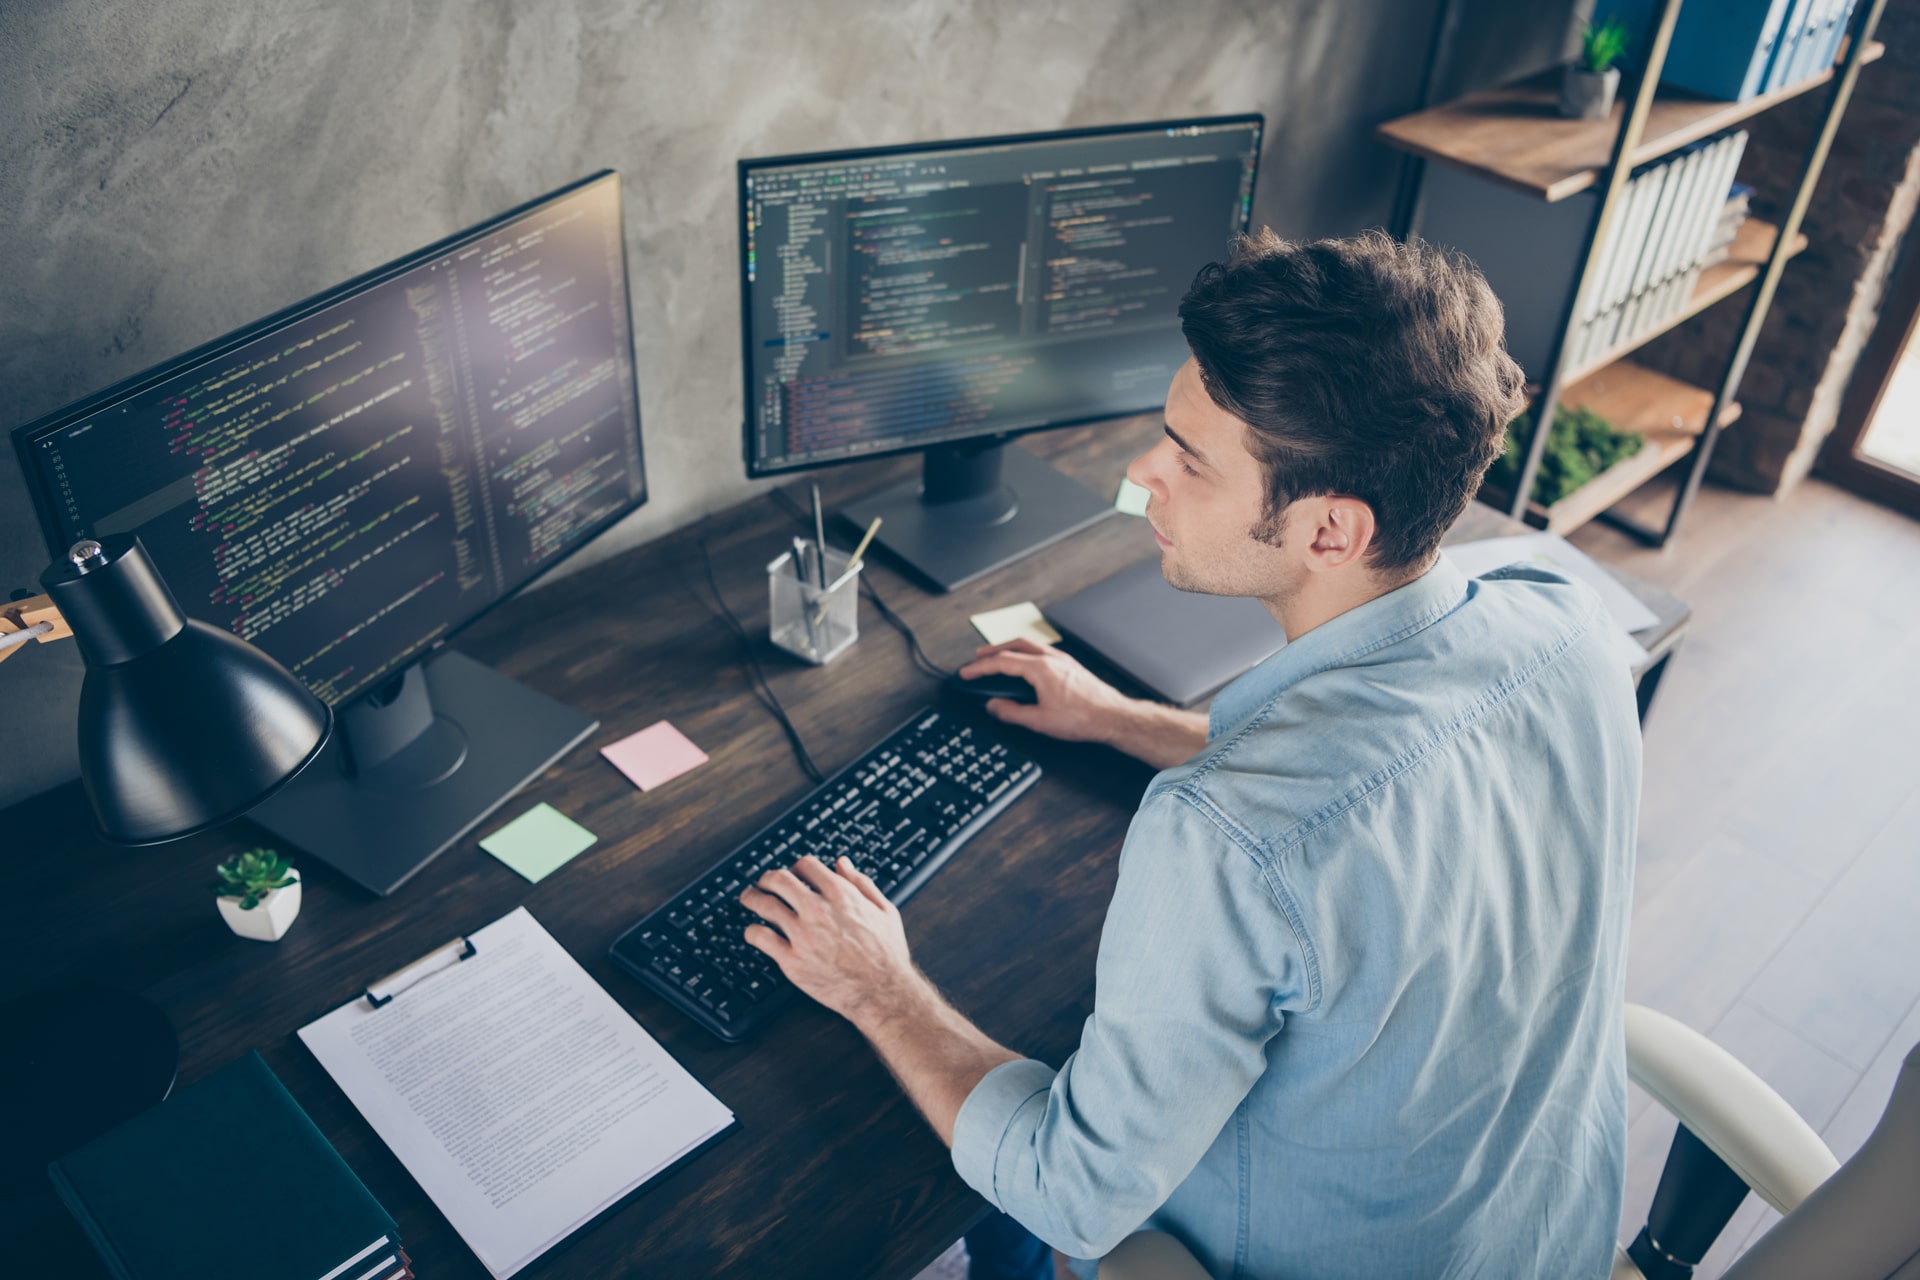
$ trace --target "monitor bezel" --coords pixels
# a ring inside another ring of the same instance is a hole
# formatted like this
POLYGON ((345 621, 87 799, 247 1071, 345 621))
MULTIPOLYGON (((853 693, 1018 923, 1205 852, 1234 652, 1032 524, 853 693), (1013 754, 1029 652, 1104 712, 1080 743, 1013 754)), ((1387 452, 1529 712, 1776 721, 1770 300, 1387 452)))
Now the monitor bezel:
MULTIPOLYGON (((966 435, 872 450, 853 457, 812 460, 776 466, 764 464, 756 455, 753 408, 756 402, 753 368, 751 285, 748 278, 747 179, 757 169, 940 152, 962 149, 1058 141, 1202 126, 1254 125, 1256 129, 1256 143, 1248 196, 1257 190, 1260 160, 1267 136, 1265 113, 1252 112, 1230 115, 1183 118, 1039 132, 972 137, 948 140, 742 159, 737 162, 737 270, 740 288, 742 387, 742 450, 748 479, 757 479, 918 453, 939 445, 955 445, 972 441, 1004 441, 1028 434, 1135 416, 1161 407, 1157 401, 1117 413, 1101 413, 1011 428, 997 427, 966 435)), ((1251 222, 1251 197, 1239 230, 1243 235, 1251 222)))
MULTIPOLYGON (((67 550, 42 468, 34 464, 35 444, 43 438, 154 389, 159 384, 212 363, 273 332, 390 281, 430 261, 491 234, 509 224, 597 184, 612 181, 620 225, 622 299, 625 306, 640 489, 638 494, 588 529, 565 555, 511 583, 498 597, 453 624, 441 638, 392 674, 423 661, 474 623, 548 573, 647 502, 650 492, 647 484, 628 247, 624 229, 624 202, 617 170, 603 169, 353 278, 112 385, 102 391, 13 429, 10 437, 51 558, 59 561, 67 550)), ((369 688, 338 705, 349 705, 374 691, 369 688)))

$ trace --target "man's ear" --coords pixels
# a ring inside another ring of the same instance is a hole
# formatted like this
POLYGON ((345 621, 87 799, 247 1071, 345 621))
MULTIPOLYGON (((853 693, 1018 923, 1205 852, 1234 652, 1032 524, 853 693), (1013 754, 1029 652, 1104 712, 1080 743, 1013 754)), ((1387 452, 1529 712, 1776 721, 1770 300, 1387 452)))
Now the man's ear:
POLYGON ((1332 495, 1311 499, 1313 524, 1312 537, 1308 545, 1307 565, 1315 572, 1333 572, 1364 561, 1378 528, 1370 504, 1349 495, 1332 495))

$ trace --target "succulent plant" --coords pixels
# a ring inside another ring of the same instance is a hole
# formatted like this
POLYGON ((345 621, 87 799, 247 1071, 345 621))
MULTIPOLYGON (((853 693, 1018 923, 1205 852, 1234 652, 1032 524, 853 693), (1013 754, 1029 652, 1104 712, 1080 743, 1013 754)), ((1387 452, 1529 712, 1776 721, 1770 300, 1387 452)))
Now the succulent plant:
POLYGON ((1582 31, 1582 65, 1584 69, 1595 74, 1604 74, 1625 52, 1630 42, 1630 31, 1617 17, 1610 17, 1596 26, 1590 23, 1582 31))
POLYGON ((218 865, 212 887, 216 895, 238 897, 242 910, 253 910, 270 891, 296 883, 298 878, 286 856, 272 849, 257 848, 239 854, 218 865))

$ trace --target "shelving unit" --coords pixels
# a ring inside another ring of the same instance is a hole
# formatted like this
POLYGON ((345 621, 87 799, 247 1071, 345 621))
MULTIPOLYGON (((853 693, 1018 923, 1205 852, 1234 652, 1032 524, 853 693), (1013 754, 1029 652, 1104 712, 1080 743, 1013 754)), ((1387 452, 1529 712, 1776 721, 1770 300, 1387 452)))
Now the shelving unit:
MULTIPOLYGON (((1627 85, 1609 119, 1567 120, 1557 115, 1557 70, 1506 87, 1480 92, 1382 124, 1376 131, 1382 140, 1425 161, 1441 163, 1549 204, 1597 187, 1594 215, 1584 240, 1577 279, 1566 300, 1533 405, 1518 487, 1510 494, 1489 486, 1480 494, 1518 518, 1564 533, 1599 516, 1657 547, 1672 537, 1697 491, 1720 430, 1740 416, 1736 393, 1785 264, 1808 246, 1800 225, 1860 68, 1883 57, 1886 48, 1871 39, 1886 0, 1861 0, 1834 69, 1744 102, 1714 101, 1657 86, 1682 0, 1663 0, 1639 82, 1627 85), (1577 365, 1567 359, 1566 340, 1595 275, 1595 252, 1620 209, 1631 170, 1823 86, 1828 91, 1822 125, 1808 153, 1781 226, 1748 218, 1727 261, 1703 270, 1685 307, 1659 324, 1577 365), (1555 410, 1562 403, 1591 409, 1616 427, 1644 436, 1644 448, 1548 508, 1529 501, 1555 410), (1659 374, 1624 357, 1684 320, 1756 284, 1719 384, 1710 390, 1659 374), (1649 528, 1610 511, 1616 502, 1668 467, 1691 458, 1664 527, 1649 528)), ((1395 231, 1405 237, 1418 225, 1418 186, 1395 231)))

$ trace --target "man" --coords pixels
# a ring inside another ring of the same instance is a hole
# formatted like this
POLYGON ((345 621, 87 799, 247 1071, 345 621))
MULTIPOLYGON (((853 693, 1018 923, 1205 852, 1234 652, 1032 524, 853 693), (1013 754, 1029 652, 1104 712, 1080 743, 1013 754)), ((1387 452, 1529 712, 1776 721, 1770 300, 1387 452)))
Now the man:
POLYGON ((1095 1003, 1079 1048, 1057 1072, 990 1041, 913 968, 898 914, 855 867, 808 862, 768 874, 743 900, 768 923, 747 931, 799 987, 861 1029, 952 1152, 960 1174, 1001 1211, 1074 1258, 1098 1258, 1143 1224, 1178 1236, 1214 1277, 1604 1277, 1622 1192, 1625 1116, 1620 992, 1641 763, 1633 695, 1606 616, 1593 593, 1546 572, 1513 568, 1471 582, 1436 553, 1521 408, 1521 373, 1502 348, 1503 316, 1483 278, 1463 260, 1378 235, 1294 245, 1264 232, 1201 273, 1179 308, 1192 357, 1171 383, 1164 441, 1133 463, 1169 582, 1185 590, 1260 598, 1290 637, 1286 647, 1218 694, 1207 717, 1126 699, 1060 653, 1025 642, 985 650, 962 674, 1014 673, 1035 685, 1035 704, 989 703, 998 718, 1062 738, 1109 744, 1160 767, 1129 830, 1099 950, 1095 1003))

